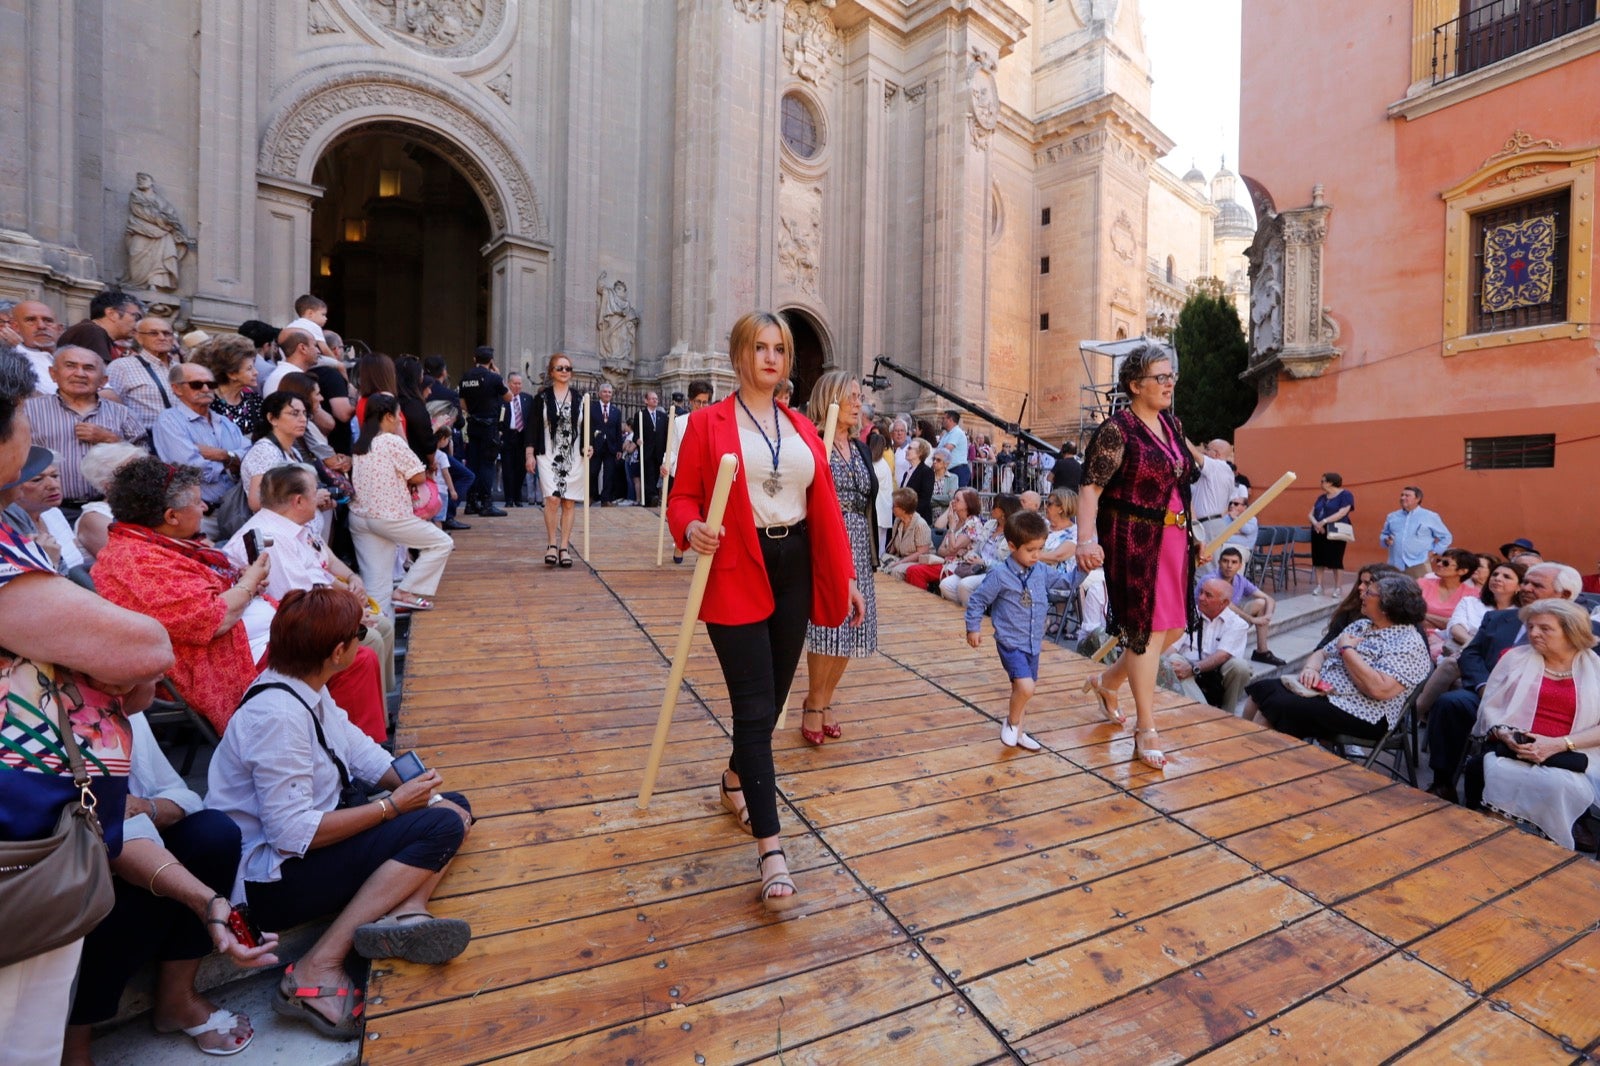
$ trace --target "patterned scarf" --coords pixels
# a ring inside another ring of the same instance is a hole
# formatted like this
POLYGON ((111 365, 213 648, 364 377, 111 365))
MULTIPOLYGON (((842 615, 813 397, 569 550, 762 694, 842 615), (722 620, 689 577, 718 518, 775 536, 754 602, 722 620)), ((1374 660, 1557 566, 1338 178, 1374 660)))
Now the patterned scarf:
POLYGON ((210 569, 230 584, 237 582, 241 573, 223 552, 200 541, 182 540, 165 535, 147 527, 126 522, 115 522, 108 528, 108 537, 121 537, 140 541, 184 556, 210 569))

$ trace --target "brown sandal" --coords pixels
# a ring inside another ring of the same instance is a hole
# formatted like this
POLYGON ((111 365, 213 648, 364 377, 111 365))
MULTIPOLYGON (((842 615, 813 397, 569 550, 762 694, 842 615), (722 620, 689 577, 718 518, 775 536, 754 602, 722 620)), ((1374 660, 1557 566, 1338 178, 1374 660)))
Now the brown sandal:
POLYGON ((734 816, 742 831, 753 836, 753 831, 747 805, 742 802, 736 802, 733 798, 734 793, 742 795, 742 787, 729 788, 725 783, 726 771, 720 777, 719 784, 722 805, 734 816))

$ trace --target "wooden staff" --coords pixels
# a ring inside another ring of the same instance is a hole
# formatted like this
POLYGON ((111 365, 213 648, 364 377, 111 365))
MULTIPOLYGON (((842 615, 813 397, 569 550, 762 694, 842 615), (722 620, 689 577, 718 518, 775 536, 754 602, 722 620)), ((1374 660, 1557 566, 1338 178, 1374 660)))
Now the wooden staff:
POLYGON ((665 539, 667 524, 667 501, 671 479, 670 466, 670 458, 673 454, 677 433, 676 423, 678 418, 674 412, 669 415, 669 436, 662 464, 666 469, 660 476, 660 512, 656 561, 658 568, 663 564, 665 539))
POLYGON ((839 408, 838 403, 831 403, 827 409, 823 437, 825 455, 831 457, 835 432, 837 427, 839 408))
MULTIPOLYGON (((1256 500, 1230 522, 1221 533, 1205 546, 1204 554, 1213 555, 1223 547, 1231 536, 1244 526, 1247 521, 1254 517, 1296 480, 1297 476, 1293 471, 1285 473, 1256 500)), ((1118 640, 1112 637, 1091 658, 1091 662, 1100 663, 1118 646, 1118 640)))
MULTIPOLYGON (((647 761, 637 804, 638 809, 647 809, 654 789, 671 719, 674 712, 711 566, 713 555, 697 553, 696 564, 673 657, 665 694, 647 761)), ((713 531, 720 531, 728 497, 739 463, 737 455, 728 452, 721 458, 705 524, 713 531)))
POLYGON ((583 557, 586 564, 592 565, 590 553, 590 505, 592 493, 590 478, 590 451, 592 447, 590 432, 590 398, 584 395, 581 423, 583 467, 582 473, 585 496, 583 519, 583 557))

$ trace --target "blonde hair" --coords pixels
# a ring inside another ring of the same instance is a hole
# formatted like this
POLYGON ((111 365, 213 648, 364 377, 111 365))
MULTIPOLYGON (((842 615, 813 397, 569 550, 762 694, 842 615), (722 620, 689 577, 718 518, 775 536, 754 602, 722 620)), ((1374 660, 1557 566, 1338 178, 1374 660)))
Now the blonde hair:
POLYGON ((729 339, 729 357, 735 373, 743 380, 750 376, 753 363, 756 337, 764 329, 773 325, 779 329, 783 347, 784 361, 780 377, 786 379, 790 377, 793 365, 793 337, 787 322, 780 314, 764 311, 751 311, 741 316, 730 330, 729 339))
POLYGON ((927 458, 931 451, 931 445, 924 439, 919 437, 910 439, 907 443, 908 455, 916 452, 916 462, 920 463, 927 458))
POLYGON ((837 402, 841 411, 841 423, 837 428, 848 435, 857 427, 842 425, 842 414, 844 407, 844 400, 853 377, 845 371, 835 370, 822 374, 813 387, 807 402, 806 413, 821 433, 824 429, 828 406, 837 402))
POLYGON ((1076 519, 1078 512, 1078 494, 1072 490, 1065 488, 1057 488, 1052 490, 1048 499, 1057 505, 1067 517, 1076 519))
POLYGON ((1581 606, 1569 600, 1558 598, 1550 598, 1535 601, 1521 609, 1520 618, 1524 625, 1538 615, 1551 615, 1555 617, 1567 641, 1580 654, 1594 647, 1597 641, 1592 629, 1590 616, 1581 606))

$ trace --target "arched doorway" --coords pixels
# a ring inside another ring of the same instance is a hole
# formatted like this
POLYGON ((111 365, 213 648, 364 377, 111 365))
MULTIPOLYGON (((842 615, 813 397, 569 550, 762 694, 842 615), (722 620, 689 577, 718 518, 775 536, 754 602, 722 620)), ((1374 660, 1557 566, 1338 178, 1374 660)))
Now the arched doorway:
POLYGON ((790 404, 796 407, 803 406, 827 363, 827 352, 821 329, 815 319, 808 313, 796 308, 789 308, 781 312, 789 324, 794 343, 792 379, 796 388, 790 404))
POLYGON ((481 250, 491 237, 491 223, 478 192, 450 161, 400 128, 357 127, 333 142, 317 161, 312 180, 325 191, 313 209, 311 231, 311 291, 330 303, 330 324, 345 338, 391 354, 444 355, 455 378, 468 369, 474 347, 488 343, 489 269, 481 250))

